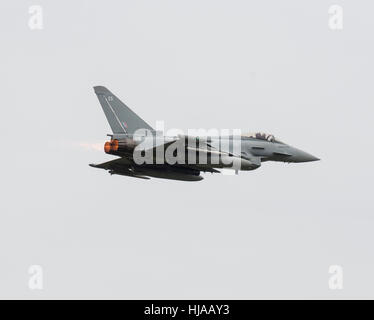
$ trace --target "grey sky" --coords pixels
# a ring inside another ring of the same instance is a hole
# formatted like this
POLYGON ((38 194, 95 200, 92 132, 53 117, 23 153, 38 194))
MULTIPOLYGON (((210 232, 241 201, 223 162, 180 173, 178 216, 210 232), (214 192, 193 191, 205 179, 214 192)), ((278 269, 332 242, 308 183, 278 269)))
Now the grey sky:
POLYGON ((6 1, 0 3, 1 74, 0 83, 2 93, 1 142, 2 147, 0 221, 0 298, 369 298, 374 298, 373 171, 373 55, 374 4, 370 1, 100 1, 6 1), (318 162, 301 164, 266 163, 258 170, 233 176, 207 174, 203 182, 191 183, 153 179, 146 181, 110 175, 87 164, 112 159, 101 150, 110 130, 93 89, 94 85, 105 85, 152 126, 156 120, 164 120, 167 128, 240 128, 244 131, 265 131, 322 159, 318 162), (344 8, 344 30, 333 31, 328 28, 328 7, 337 3, 344 8), (27 269, 34 264, 42 265, 44 273, 44 290, 29 291, 27 269), (344 268, 344 290, 333 291, 328 288, 328 269, 334 263, 344 268), (43 6, 45 29, 30 31, 28 7, 35 4, 43 6))

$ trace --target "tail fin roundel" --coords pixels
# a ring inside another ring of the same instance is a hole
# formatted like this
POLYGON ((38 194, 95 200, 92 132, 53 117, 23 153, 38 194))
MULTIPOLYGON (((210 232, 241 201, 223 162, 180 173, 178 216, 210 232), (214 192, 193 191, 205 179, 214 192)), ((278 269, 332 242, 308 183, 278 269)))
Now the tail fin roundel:
POLYGON ((150 126, 129 108, 119 99, 111 92, 106 88, 102 86, 95 86, 94 89, 97 96, 105 114, 113 133, 133 135, 136 130, 141 129, 146 129, 151 131, 155 130, 150 126))

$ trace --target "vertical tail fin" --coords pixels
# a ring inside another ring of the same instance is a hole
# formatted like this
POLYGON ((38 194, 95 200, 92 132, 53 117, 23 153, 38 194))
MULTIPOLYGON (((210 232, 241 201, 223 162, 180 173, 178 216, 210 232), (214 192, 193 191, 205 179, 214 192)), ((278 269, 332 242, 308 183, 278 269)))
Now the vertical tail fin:
POLYGON ((132 135, 137 129, 145 129, 153 131, 155 130, 150 126, 129 108, 122 102, 112 93, 106 88, 102 86, 95 86, 94 89, 113 132, 114 133, 127 134, 132 135))

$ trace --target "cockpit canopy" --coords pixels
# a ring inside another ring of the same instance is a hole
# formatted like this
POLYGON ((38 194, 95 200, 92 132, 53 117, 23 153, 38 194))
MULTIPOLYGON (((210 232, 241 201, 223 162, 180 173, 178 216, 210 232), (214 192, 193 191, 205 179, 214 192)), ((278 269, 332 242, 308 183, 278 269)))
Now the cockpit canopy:
POLYGON ((278 140, 273 136, 275 135, 264 133, 259 132, 255 133, 250 133, 242 134, 242 137, 246 138, 250 138, 267 141, 270 142, 282 143, 282 142, 278 140))

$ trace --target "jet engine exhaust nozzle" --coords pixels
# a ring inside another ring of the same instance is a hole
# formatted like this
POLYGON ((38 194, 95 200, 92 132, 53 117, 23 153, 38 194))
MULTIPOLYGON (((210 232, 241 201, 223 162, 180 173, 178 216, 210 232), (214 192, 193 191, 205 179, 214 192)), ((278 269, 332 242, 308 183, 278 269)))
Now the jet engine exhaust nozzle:
POLYGON ((109 141, 105 142, 104 146, 104 150, 106 153, 110 153, 118 151, 118 146, 119 144, 117 139, 116 139, 109 141))

